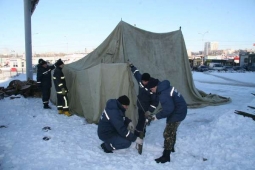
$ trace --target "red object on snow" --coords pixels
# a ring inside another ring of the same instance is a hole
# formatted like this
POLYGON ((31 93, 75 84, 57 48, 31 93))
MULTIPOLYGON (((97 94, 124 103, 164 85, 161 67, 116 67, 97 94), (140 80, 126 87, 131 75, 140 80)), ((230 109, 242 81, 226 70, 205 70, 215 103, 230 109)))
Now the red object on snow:
POLYGON ((239 56, 235 56, 234 59, 235 60, 239 60, 239 56))
POLYGON ((10 71, 13 72, 17 72, 17 69, 15 68, 11 68, 10 71))
POLYGON ((237 63, 239 63, 239 56, 235 56, 234 58, 234 62, 237 63))

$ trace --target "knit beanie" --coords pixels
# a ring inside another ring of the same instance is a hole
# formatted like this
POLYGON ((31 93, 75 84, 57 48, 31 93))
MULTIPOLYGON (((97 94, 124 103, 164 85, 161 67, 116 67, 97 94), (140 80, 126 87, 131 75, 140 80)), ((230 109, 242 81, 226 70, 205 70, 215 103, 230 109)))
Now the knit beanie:
POLYGON ((38 62, 38 64, 43 65, 48 63, 42 59, 39 59, 38 62))
POLYGON ((129 98, 125 95, 121 96, 117 99, 122 105, 129 105, 130 103, 130 102, 129 98))
POLYGON ((54 64, 57 66, 61 66, 60 65, 64 64, 62 60, 61 59, 57 60, 58 61, 54 64))
POLYGON ((142 74, 141 80, 145 81, 149 81, 150 79, 150 74, 146 73, 142 74))
POLYGON ((150 88, 148 89, 153 88, 158 85, 159 81, 158 79, 151 78, 148 83, 147 86, 147 88, 150 88))

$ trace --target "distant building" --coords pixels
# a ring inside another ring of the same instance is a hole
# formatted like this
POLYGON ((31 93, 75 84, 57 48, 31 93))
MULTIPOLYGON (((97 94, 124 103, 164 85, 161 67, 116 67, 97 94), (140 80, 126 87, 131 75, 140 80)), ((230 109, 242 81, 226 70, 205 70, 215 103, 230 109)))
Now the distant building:
POLYGON ((239 56, 236 57, 237 62, 235 61, 236 63, 240 63, 238 64, 243 67, 248 65, 248 57, 250 53, 249 52, 245 52, 241 51, 240 53, 239 51, 239 56))
POLYGON ((10 57, 6 58, 1 58, 0 63, 0 67, 6 67, 15 68, 19 71, 21 72, 22 70, 22 72, 25 71, 26 63, 24 59, 20 57, 10 57))
POLYGON ((218 50, 218 42, 205 42, 204 51, 204 55, 206 55, 206 56, 210 54, 211 51, 215 51, 218 50))
POLYGON ((247 67, 246 67, 248 71, 255 71, 255 53, 252 53, 248 55, 248 63, 247 67))
MULTIPOLYGON (((40 56, 40 57, 32 57, 32 67, 35 69, 38 63, 38 60, 41 58, 43 59, 50 64, 54 64, 57 60, 61 58, 64 62, 66 64, 68 64, 76 61, 86 56, 87 54, 82 53, 80 54, 73 54, 60 56, 56 56, 44 57, 40 56)), ((23 56, 17 57, 11 56, 13 57, 0 57, 0 68, 4 67, 7 68, 17 68, 15 69, 19 72, 25 72, 26 70, 26 59, 24 54, 23 56)))

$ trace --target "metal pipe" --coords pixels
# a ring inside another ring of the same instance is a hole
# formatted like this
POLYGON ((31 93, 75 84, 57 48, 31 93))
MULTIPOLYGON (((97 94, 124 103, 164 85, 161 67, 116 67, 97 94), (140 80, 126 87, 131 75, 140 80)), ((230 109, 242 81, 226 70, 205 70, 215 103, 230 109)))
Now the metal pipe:
POLYGON ((24 17, 25 35, 25 47, 26 65, 26 74, 27 80, 33 80, 33 76, 32 61, 32 47, 31 30, 31 5, 31 0, 24 0, 24 17))

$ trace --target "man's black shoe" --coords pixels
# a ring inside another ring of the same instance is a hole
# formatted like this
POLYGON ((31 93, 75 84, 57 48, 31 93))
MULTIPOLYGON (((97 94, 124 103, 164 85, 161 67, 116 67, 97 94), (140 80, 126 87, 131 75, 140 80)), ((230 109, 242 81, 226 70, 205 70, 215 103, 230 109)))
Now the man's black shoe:
POLYGON ((51 109, 51 107, 47 105, 43 107, 45 108, 43 109, 51 109))
POLYGON ((164 149, 163 154, 162 156, 154 160, 158 163, 163 163, 170 162, 170 155, 171 151, 169 150, 164 149))
POLYGON ((156 163, 163 163, 170 162, 170 156, 166 156, 165 158, 165 156, 161 156, 160 158, 155 159, 156 163))
POLYGON ((104 151, 106 153, 114 153, 111 151, 107 150, 107 147, 106 149, 104 142, 103 144, 102 142, 101 147, 104 151))

